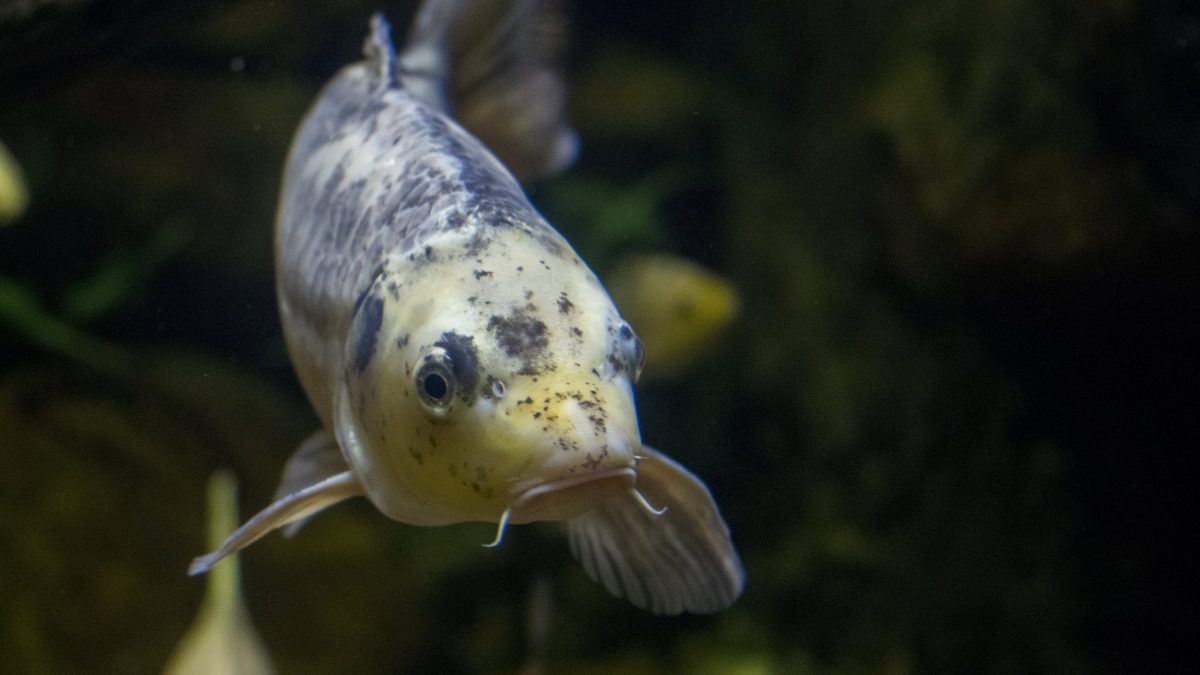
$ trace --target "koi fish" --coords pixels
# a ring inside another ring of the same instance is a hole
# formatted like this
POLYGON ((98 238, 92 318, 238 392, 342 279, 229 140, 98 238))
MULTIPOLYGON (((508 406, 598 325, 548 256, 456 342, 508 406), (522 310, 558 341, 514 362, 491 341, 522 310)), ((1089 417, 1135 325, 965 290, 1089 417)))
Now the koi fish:
POLYGON ((645 358, 641 344, 596 277, 561 235, 531 206, 513 173, 528 177, 553 173, 573 160, 576 143, 563 115, 563 86, 543 56, 547 2, 478 3, 487 20, 480 20, 472 2, 430 2, 421 7, 405 52, 394 53, 385 19, 374 16, 364 50, 366 61, 346 67, 326 86, 296 133, 285 170, 276 236, 277 289, 286 342, 296 372, 323 425, 286 463, 276 500, 232 534, 216 551, 192 561, 194 575, 279 527, 293 532, 308 516, 348 498, 365 495, 384 515, 404 523, 429 527, 476 521, 497 523, 496 546, 509 524, 562 520, 572 552, 609 591, 657 614, 710 613, 731 605, 742 589, 744 572, 720 512, 704 484, 675 461, 641 442, 633 390, 645 358), (454 118, 475 120, 473 127, 501 152, 513 170, 454 118), (467 85, 449 75, 458 70, 470 74, 467 85))

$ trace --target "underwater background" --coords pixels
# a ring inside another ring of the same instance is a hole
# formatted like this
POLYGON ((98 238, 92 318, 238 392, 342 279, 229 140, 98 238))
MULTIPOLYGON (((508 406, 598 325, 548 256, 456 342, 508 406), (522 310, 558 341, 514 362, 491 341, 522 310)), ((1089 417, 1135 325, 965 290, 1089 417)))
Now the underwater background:
MULTIPOLYGON (((643 437, 703 477, 721 506, 747 568, 745 595, 730 609, 712 616, 654 617, 610 596, 582 572, 553 526, 517 527, 497 550, 484 549, 494 525, 417 528, 389 521, 362 499, 325 511, 292 540, 272 535, 241 554, 245 605, 279 673, 639 673, 1182 672, 1195 665, 1197 610, 1185 588, 1196 476, 1197 346, 1200 342, 1200 6, 1182 2, 988 0, 573 3, 566 73, 582 155, 566 174, 529 186, 530 198, 604 279, 632 254, 673 254, 702 264, 737 294, 737 312, 705 349, 665 351, 638 390, 643 437)), ((0 670, 7 673, 158 673, 195 618, 206 580, 185 575, 188 561, 206 550, 206 481, 219 468, 237 475, 243 519, 269 502, 286 457, 318 424, 290 370, 276 313, 270 243, 282 163, 294 129, 323 82, 358 56, 370 13, 383 9, 401 37, 415 9, 411 2, 0 0, 0 149, 0 174, 0 340, 0 670)))

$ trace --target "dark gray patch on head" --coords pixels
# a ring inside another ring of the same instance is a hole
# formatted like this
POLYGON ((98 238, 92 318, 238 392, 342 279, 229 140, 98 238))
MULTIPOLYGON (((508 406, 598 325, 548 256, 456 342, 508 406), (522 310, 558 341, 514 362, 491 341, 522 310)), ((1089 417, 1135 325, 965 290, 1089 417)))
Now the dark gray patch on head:
POLYGON ((463 226, 466 221, 466 216, 460 211, 454 211, 446 216, 446 226, 450 229, 457 229, 463 226))
POLYGON ((570 313, 574 308, 574 304, 570 301, 566 292, 565 291, 560 293, 560 297, 557 299, 558 312, 565 315, 570 313))
POLYGON ((450 360, 451 369, 457 383, 456 390, 465 404, 471 404, 476 394, 477 385, 480 379, 478 353, 473 336, 466 336, 453 332, 445 332, 434 345, 443 348, 450 360))
POLYGON ((384 304, 382 299, 368 290, 361 296, 356 304, 354 327, 353 366, 358 374, 364 372, 375 352, 377 336, 382 323, 384 304))
POLYGON ((594 433, 598 436, 602 436, 606 434, 606 418, 603 413, 603 409, 601 409, 601 414, 597 414, 589 415, 588 418, 592 423, 594 428, 594 433))
POLYGON ((490 245, 491 241, 490 236, 486 230, 482 228, 475 228, 475 231, 471 238, 468 242, 464 254, 467 258, 474 258, 479 256, 490 245))
POLYGON ((616 323, 610 322, 607 328, 607 333, 611 336, 606 356, 606 360, 610 369, 613 373, 624 372, 635 382, 638 378, 644 364, 644 349, 628 322, 618 321, 616 323))
POLYGON ((495 340, 507 356, 518 360, 523 364, 518 374, 527 375, 535 375, 543 369, 542 363, 548 343, 547 330, 544 322, 528 313, 525 308, 516 308, 508 316, 492 315, 487 325, 488 331, 494 333, 495 340))
POLYGON ((605 356, 611 370, 615 373, 623 372, 628 373, 633 372, 628 363, 619 350, 615 350, 610 352, 605 356))

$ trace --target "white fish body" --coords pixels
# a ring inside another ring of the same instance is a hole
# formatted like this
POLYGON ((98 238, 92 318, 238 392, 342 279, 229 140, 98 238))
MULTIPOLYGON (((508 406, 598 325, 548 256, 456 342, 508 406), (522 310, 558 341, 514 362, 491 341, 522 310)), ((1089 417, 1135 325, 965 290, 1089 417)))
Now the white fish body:
MULTIPOLYGON (((744 574, 724 523, 705 486, 681 466, 641 443, 632 388, 641 368, 642 346, 597 279, 564 239, 533 209, 505 165, 443 111, 436 95, 413 96, 427 85, 423 76, 401 73, 400 64, 429 60, 433 35, 444 35, 458 3, 429 3, 416 21, 415 50, 395 59, 382 18, 376 17, 366 46, 367 62, 346 67, 328 84, 300 128, 289 155, 277 227, 277 285, 285 334, 293 365, 325 428, 300 447, 285 469, 277 500, 236 532, 218 550, 193 562, 193 575, 279 526, 294 529, 309 515, 350 496, 365 495, 388 517, 419 526, 474 521, 499 522, 498 542, 507 523, 565 520, 572 551, 610 591, 656 613, 709 612, 728 606, 740 592, 744 574)), ((542 165, 524 164, 521 173, 529 176, 561 166, 574 141, 561 119, 541 114, 540 135, 542 165)))

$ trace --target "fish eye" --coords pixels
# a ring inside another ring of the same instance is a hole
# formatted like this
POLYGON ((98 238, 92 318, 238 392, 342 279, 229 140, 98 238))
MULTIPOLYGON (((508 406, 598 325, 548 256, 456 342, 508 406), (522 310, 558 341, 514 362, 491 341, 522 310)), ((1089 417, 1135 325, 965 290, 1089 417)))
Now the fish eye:
POLYGON ((643 345, 628 323, 623 321, 617 331, 622 341, 622 346, 632 379, 636 383, 640 377, 645 363, 645 353, 643 345))
POLYGON ((444 349, 435 347, 423 356, 414 376, 414 383, 419 399, 428 411, 437 415, 441 415, 447 412, 454 393, 455 385, 451 359, 444 349))
POLYGON ((441 373, 435 372, 430 372, 424 376, 422 383, 423 392, 426 397, 432 401, 440 401, 444 400, 449 388, 449 384, 441 373))
POLYGON ((634 338, 635 350, 635 355, 633 377, 634 383, 639 380, 645 365, 645 351, 641 340, 635 336, 634 338))

